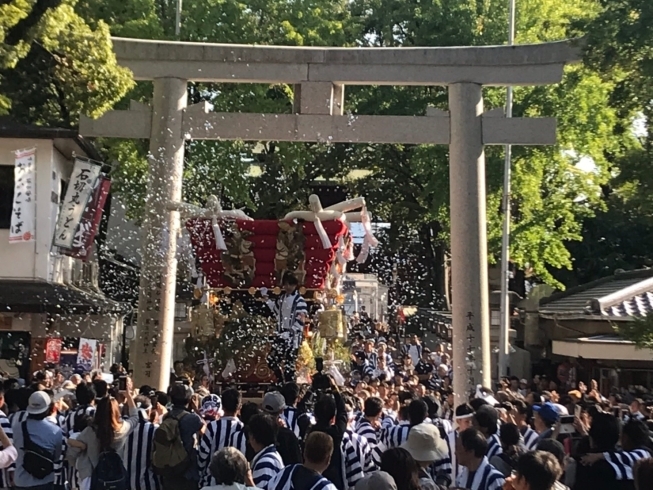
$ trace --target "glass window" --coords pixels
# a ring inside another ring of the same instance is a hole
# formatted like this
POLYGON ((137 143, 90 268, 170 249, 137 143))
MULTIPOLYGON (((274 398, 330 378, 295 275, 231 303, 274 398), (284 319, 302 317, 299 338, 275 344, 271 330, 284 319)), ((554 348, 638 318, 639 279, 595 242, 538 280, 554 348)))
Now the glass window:
POLYGON ((0 229, 9 229, 10 227, 12 209, 13 205, 14 189, 14 166, 0 165, 0 229))

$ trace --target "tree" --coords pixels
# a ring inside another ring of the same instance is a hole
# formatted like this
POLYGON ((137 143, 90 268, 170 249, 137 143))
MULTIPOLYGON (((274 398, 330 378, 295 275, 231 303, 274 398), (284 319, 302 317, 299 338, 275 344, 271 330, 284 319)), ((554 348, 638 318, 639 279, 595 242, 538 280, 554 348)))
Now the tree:
POLYGON ((613 274, 616 269, 635 269, 653 264, 653 256, 646 245, 653 234, 653 177, 650 171, 651 151, 651 138, 649 129, 653 91, 650 62, 652 36, 647 26, 653 15, 653 10, 648 2, 638 0, 602 1, 596 2, 600 8, 598 15, 576 22, 573 27, 583 33, 587 33, 586 65, 597 72, 610 87, 609 102, 618 118, 613 130, 618 137, 618 146, 605 154, 608 177, 601 190, 602 209, 594 216, 584 219, 582 233, 583 241, 568 245, 575 261, 571 273, 557 272, 556 276, 566 284, 580 284, 613 274))
MULTIPOLYGON (((619 148, 606 154, 610 178, 602 188, 603 211, 583 222, 583 242, 569 246, 575 258, 572 274, 560 279, 570 283, 583 283, 614 273, 615 269, 633 269, 652 266, 653 256, 648 245, 653 235, 653 177, 650 168, 653 147, 650 128, 653 114, 653 67, 650 62, 653 51, 653 36, 649 27, 653 19, 653 4, 644 0, 598 0, 598 15, 573 24, 576 30, 586 34, 586 65, 597 72, 605 82, 612 86, 609 102, 619 119, 614 130, 619 137, 619 148)), ((641 347, 652 347, 653 329, 651 318, 621 324, 618 329, 624 337, 634 341, 641 347)))
POLYGON ((99 22, 93 29, 73 11, 74 0, 38 0, 34 1, 17 0, 0 3, 0 111, 10 115, 17 121, 59 127, 75 127, 81 112, 96 117, 109 109, 124 96, 133 84, 129 71, 117 65, 109 37, 109 30, 106 24, 99 22))
MULTIPOLYGON (((568 241, 580 239, 580 219, 591 214, 598 201, 599 187, 606 179, 606 153, 618 151, 617 136, 613 132, 618 120, 615 110, 608 105, 612 85, 603 81, 591 70, 582 66, 568 68, 562 84, 552 87, 518 88, 515 92, 515 116, 550 116, 558 118, 558 145, 548 148, 514 148, 512 197, 513 211, 511 257, 520 267, 530 269, 537 279, 562 287, 549 270, 570 267, 571 259, 567 246, 568 241), (581 158, 590 158, 596 163, 597 173, 587 173, 577 170, 576 165, 581 158)), ((406 230, 415 230, 425 243, 448 249, 449 210, 448 161, 446 150, 441 148, 384 145, 373 148, 356 146, 349 154, 353 167, 372 170, 359 186, 372 201, 371 207, 397 229, 397 237, 406 236, 406 230)), ((354 2, 354 17, 361 17, 361 39, 376 46, 399 46, 499 44, 504 42, 507 22, 506 2, 445 1, 437 2, 395 2, 388 0, 359 0, 354 2)), ((524 0, 517 3, 517 43, 545 42, 564 38, 571 23, 579 19, 590 18, 597 13, 597 2, 588 1, 571 4, 555 0, 524 0)), ((355 113, 423 114, 429 104, 447 110, 446 92, 439 88, 376 87, 350 90, 349 108, 355 113)), ((502 148, 486 148, 488 196, 488 234, 491 259, 496 261, 500 247, 500 207, 503 161, 502 148)), ((501 107, 504 103, 504 90, 485 89, 486 108, 501 107)), ((432 280, 441 296, 443 282, 434 273, 432 280)), ((428 247, 424 247, 424 260, 429 262, 428 247)), ((441 269, 443 264, 436 264, 433 269, 441 269)))

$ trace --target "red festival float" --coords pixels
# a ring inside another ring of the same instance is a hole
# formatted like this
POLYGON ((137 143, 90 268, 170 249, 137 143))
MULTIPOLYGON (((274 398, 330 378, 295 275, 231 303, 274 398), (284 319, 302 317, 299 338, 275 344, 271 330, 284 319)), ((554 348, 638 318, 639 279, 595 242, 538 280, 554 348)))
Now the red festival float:
MULTIPOLYGON (((252 309, 242 306, 257 300, 262 307, 259 291, 264 288, 272 292, 271 296, 279 294, 282 276, 288 272, 295 274, 299 281, 301 294, 308 300, 328 305, 337 304, 341 298, 340 289, 348 261, 353 260, 353 242, 350 230, 351 223, 362 223, 366 235, 357 261, 365 261, 370 247, 377 245, 371 231, 370 221, 363 198, 352 199, 323 209, 317 196, 309 197, 309 210, 292 212, 280 220, 253 220, 240 211, 222 211, 217 198, 210 198, 205 209, 183 204, 175 206, 186 220, 186 226, 194 254, 203 290, 198 296, 204 296, 208 305, 204 307, 205 317, 213 317, 214 332, 210 327, 204 329, 200 336, 220 339, 222 329, 232 313, 237 315, 252 309), (225 314, 225 303, 229 305, 225 314)), ((230 370, 235 381, 255 383, 268 382, 271 375, 265 359, 268 350, 266 345, 254 355, 250 348, 245 356, 235 354, 230 370)))

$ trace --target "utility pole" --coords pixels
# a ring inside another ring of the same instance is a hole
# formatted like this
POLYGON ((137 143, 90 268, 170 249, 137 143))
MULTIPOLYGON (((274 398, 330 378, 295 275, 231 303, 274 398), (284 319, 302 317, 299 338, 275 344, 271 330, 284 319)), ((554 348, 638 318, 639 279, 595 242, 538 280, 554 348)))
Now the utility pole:
MULTIPOLYGON (((510 207, 511 187, 511 145, 507 144, 505 148, 503 197, 502 207, 503 213, 502 247, 501 254, 501 287, 500 310, 500 335, 498 361, 498 379, 509 374, 510 341, 509 336, 511 314, 510 309, 509 289, 510 273, 510 257, 509 252, 511 211, 510 207)), ((515 0, 509 0, 509 14, 508 45, 514 45, 515 29, 515 0)), ((513 87, 508 85, 506 103, 506 118, 512 118, 513 100, 513 87)))
POLYGON ((175 24, 175 36, 178 41, 180 37, 181 20, 182 4, 182 0, 176 0, 175 24))

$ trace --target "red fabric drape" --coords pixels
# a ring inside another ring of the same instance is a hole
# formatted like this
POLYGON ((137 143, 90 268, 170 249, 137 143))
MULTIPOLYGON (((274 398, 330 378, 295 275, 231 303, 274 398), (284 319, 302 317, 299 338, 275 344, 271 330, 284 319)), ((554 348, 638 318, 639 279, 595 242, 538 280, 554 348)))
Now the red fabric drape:
MULTIPOLYGON (((321 289, 325 287, 326 279, 335 259, 339 239, 349 232, 344 222, 337 221, 324 221, 323 225, 332 245, 331 249, 324 249, 313 223, 303 222, 303 231, 305 242, 304 248, 306 259, 304 266, 306 274, 303 286, 309 289, 321 289)), ((249 286, 270 288, 277 286, 275 260, 279 222, 275 220, 236 220, 236 225, 240 231, 254 233, 245 239, 252 243, 251 249, 256 262, 254 279, 249 286)), ((193 219, 186 223, 195 256, 210 286, 215 288, 234 287, 224 275, 224 269, 221 258, 223 252, 217 249, 211 219, 193 219)), ((225 225, 221 223, 221 231, 225 234, 225 225)))

